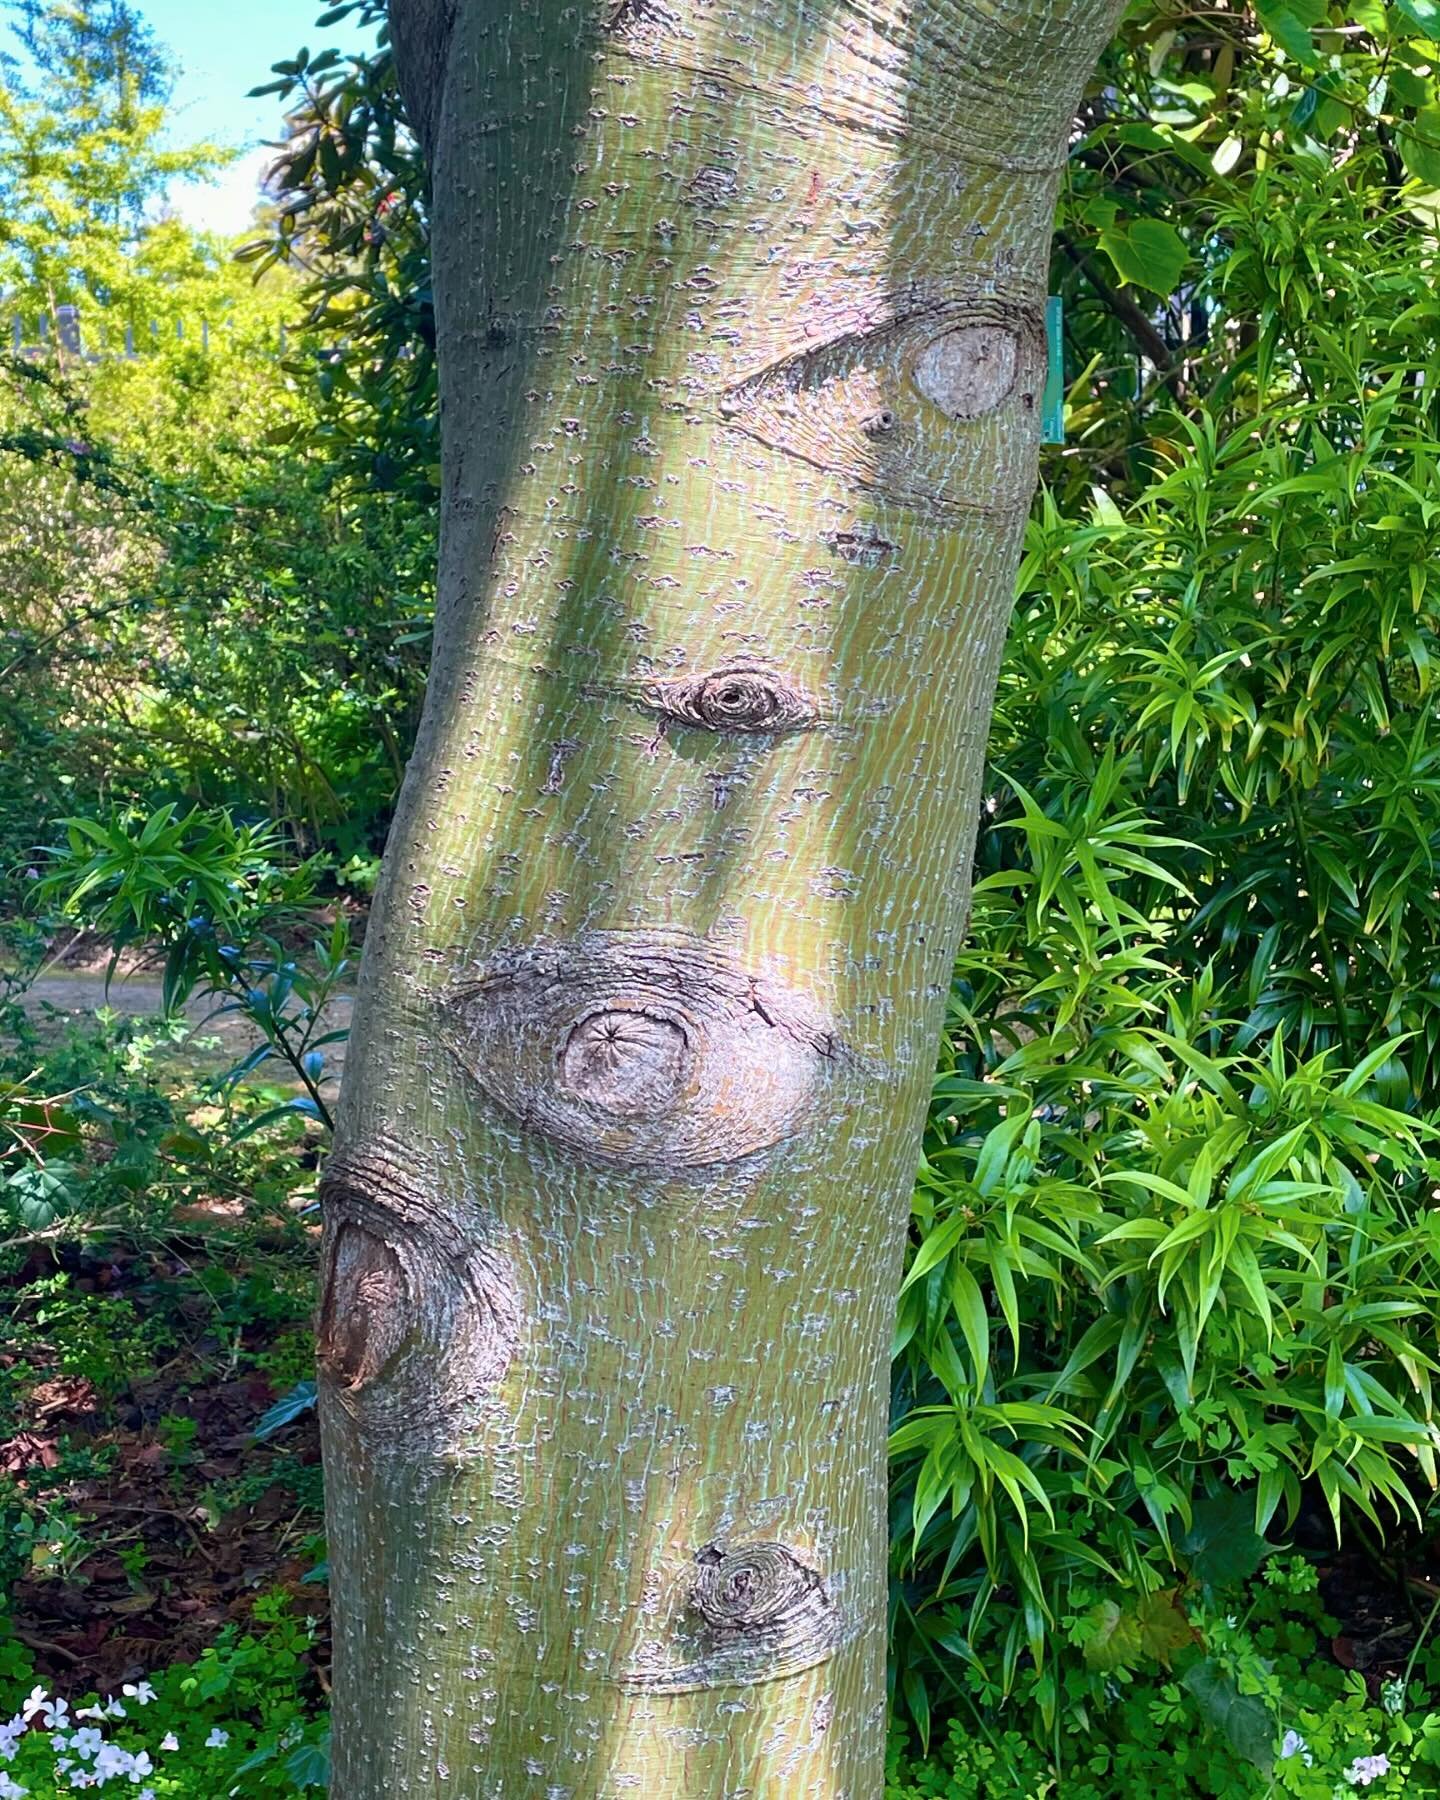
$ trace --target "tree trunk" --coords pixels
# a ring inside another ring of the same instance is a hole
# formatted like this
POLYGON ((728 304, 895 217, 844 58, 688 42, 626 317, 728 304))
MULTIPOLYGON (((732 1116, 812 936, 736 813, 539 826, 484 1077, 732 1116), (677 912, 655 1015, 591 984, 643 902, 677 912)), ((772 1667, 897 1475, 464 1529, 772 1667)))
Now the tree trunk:
POLYGON ((1074 104, 1115 12, 1111 0, 836 0, 392 0, 397 61, 431 167, 446 489, 432 686, 376 899, 327 1195, 321 1374, 335 1627, 336 1800, 447 1796, 454 1800, 874 1800, 883 1791, 887 1358, 918 1137, 966 895, 989 707, 1036 460, 1051 212, 1074 104))

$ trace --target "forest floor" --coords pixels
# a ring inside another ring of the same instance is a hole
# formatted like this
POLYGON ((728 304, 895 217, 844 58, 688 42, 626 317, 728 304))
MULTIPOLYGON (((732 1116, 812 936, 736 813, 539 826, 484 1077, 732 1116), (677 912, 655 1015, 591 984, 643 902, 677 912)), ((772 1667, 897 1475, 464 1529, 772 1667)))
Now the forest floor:
POLYGON ((66 1691, 112 1691, 157 1667, 198 1654, 226 1624, 247 1625, 257 1596, 283 1590, 318 1624, 311 1659, 316 1686, 328 1687, 319 1449, 312 1407, 260 1440, 255 1433, 268 1409, 313 1373, 311 1327, 314 1249, 310 1230, 298 1228, 289 1242, 262 1242, 253 1231, 212 1226, 158 1245, 38 1248, 5 1280, 0 1306, 10 1319, 0 1360, 0 1474, 23 1488, 34 1531, 11 1595, 13 1631, 33 1653, 38 1674, 66 1691))

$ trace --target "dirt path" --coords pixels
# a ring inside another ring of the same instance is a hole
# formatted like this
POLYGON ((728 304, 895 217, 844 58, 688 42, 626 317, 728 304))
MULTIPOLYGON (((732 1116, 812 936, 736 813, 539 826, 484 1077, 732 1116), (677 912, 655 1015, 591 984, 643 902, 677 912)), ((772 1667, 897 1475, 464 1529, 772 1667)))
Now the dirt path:
MULTIPOLYGON (((162 1011, 162 987, 158 976, 145 970, 116 975, 107 992, 103 969, 71 969, 55 966, 43 972, 21 999, 27 1013, 44 1036, 60 1035, 69 1024, 83 1024, 106 1005, 118 1014, 158 1018, 162 1011)), ((231 1014, 206 1019, 216 1001, 196 998, 185 1008, 193 1034, 173 1052, 207 1073, 229 1066, 260 1042, 260 1034, 246 1021, 231 1014)), ((325 1016, 325 1031, 348 1027, 353 997, 347 992, 336 995, 325 1016)), ((256 1074, 255 1079, 267 1085, 294 1086, 283 1063, 268 1062, 256 1074)), ((342 1042, 326 1047, 326 1073, 338 1075, 343 1066, 346 1045, 342 1042)))

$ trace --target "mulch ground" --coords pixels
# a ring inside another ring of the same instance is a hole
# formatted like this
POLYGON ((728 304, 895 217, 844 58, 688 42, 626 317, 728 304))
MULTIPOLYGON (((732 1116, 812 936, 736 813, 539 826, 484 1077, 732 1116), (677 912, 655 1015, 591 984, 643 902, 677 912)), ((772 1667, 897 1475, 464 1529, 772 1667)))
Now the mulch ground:
POLYGON ((178 1253, 108 1251, 102 1263, 74 1252, 36 1256, 0 1286, 0 1375, 9 1398, 0 1415, 0 1478, 32 1518, 60 1520, 49 1542, 21 1543, 22 1572, 10 1589, 11 1626, 34 1654, 39 1675, 69 1692, 113 1690, 170 1662, 192 1660, 228 1624, 246 1627, 257 1595, 280 1588, 293 1594, 297 1611, 320 1622, 312 1655, 316 1679, 325 1687, 328 1651, 326 1585, 304 1577, 316 1567, 320 1455, 313 1411, 303 1414, 264 1444, 254 1440, 256 1422, 291 1383, 254 1369, 275 1329, 265 1321, 243 1326, 229 1339, 206 1328, 213 1302, 195 1278, 206 1248, 188 1244, 178 1253), (58 1266, 68 1274, 67 1293, 125 1296, 143 1319, 147 1307, 163 1306, 180 1340, 158 1369, 141 1367, 108 1395, 84 1374, 66 1373, 78 1355, 52 1352, 44 1328, 27 1325, 25 1304, 14 1305, 30 1283, 54 1275, 58 1266))

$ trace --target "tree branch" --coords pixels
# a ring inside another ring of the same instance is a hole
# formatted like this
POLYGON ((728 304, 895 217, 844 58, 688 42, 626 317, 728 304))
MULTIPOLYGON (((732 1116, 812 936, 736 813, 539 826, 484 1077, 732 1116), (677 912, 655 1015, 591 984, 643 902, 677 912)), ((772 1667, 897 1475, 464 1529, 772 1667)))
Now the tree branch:
POLYGON ((1109 311, 1130 333, 1145 354, 1168 381, 1179 373, 1179 366, 1172 351, 1142 310, 1123 290, 1114 288, 1097 269, 1089 256, 1062 233, 1059 242, 1066 255, 1083 276, 1109 311))

